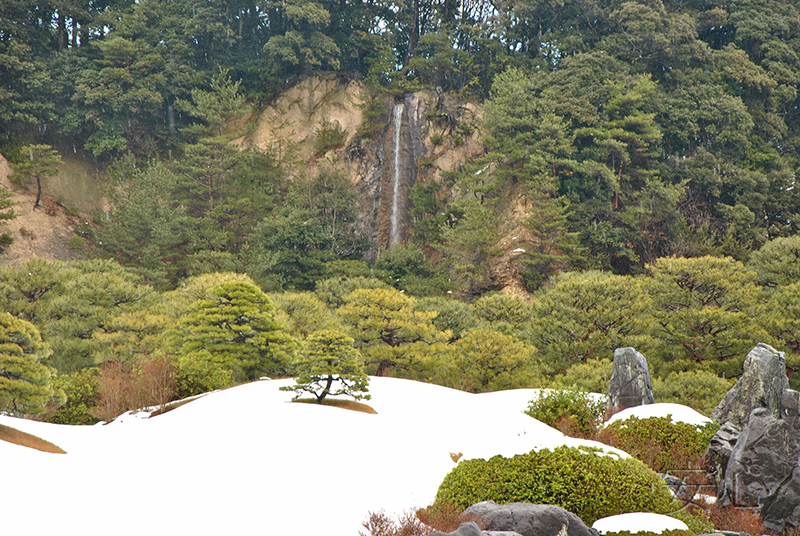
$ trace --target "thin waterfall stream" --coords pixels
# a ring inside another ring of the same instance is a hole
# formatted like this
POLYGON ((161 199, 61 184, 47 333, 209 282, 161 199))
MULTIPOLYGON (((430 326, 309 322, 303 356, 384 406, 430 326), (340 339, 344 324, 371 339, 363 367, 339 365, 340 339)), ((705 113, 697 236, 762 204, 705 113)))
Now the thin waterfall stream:
POLYGON ((400 177, 402 168, 401 143, 401 131, 404 108, 404 103, 399 103, 394 105, 393 116, 393 162, 392 185, 392 199, 390 219, 389 247, 395 246, 401 242, 400 217, 400 177))

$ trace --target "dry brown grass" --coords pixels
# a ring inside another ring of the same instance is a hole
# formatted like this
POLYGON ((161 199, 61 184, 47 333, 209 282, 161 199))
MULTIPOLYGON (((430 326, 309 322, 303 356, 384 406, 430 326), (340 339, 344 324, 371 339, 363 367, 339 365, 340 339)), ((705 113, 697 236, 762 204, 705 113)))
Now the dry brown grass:
POLYGON ((0 439, 11 443, 38 450, 43 452, 65 454, 66 451, 51 443, 38 437, 5 425, 0 424, 0 439))
MULTIPOLYGON (((377 414, 377 411, 370 406, 353 400, 339 399, 332 399, 324 398, 321 405, 335 407, 370 414, 377 414)), ((317 404, 317 399, 303 398, 301 399, 295 399, 291 401, 297 403, 317 404)))
POLYGON ((756 509, 738 508, 731 506, 721 506, 717 504, 709 505, 708 511, 710 519, 716 530, 722 530, 746 533, 752 535, 758 535, 765 534, 766 530, 763 524, 760 516, 756 509))

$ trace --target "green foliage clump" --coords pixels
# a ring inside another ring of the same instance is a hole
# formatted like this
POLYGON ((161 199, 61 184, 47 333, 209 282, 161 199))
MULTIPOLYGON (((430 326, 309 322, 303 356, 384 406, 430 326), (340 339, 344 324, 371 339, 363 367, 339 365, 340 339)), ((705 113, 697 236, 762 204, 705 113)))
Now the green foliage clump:
POLYGON ((55 424, 84 425, 91 425, 100 421, 92 413, 97 404, 97 400, 100 394, 98 379, 100 371, 97 367, 90 367, 73 373, 54 375, 51 380, 51 387, 55 390, 61 390, 66 397, 66 402, 57 408, 54 412, 47 416, 46 421, 55 424))
POLYGON ((576 364, 570 367, 562 374, 556 375, 552 383, 555 387, 575 388, 593 393, 603 393, 607 390, 613 370, 613 360, 604 358, 602 359, 589 359, 584 362, 576 364))
POLYGON ((50 346, 42 340, 39 332, 33 324, 7 313, 0 315, 0 410, 22 415, 42 412, 50 399, 59 396, 49 387, 51 370, 40 362, 51 353, 50 346))
POLYGON ((689 469, 704 453, 712 437, 720 427, 716 423, 711 423, 701 426, 680 422, 674 422, 670 416, 641 419, 634 417, 629 419, 616 421, 608 425, 601 434, 601 439, 609 444, 625 451, 645 463, 657 472, 666 472, 673 469, 689 469))
POLYGON ((319 127, 316 131, 314 142, 314 153, 320 155, 338 148, 344 144, 347 138, 347 133, 338 122, 331 123, 324 117, 319 127))
POLYGON ((800 282, 800 236, 794 236, 777 238, 764 244, 758 251, 754 252, 748 264, 748 268, 754 270, 757 274, 757 284, 769 287, 782 286, 800 282))
POLYGON ((533 451, 510 458, 495 456, 489 460, 477 459, 462 461, 446 476, 437 493, 435 505, 449 504, 462 510, 477 502, 492 500, 498 503, 525 502, 556 505, 576 514, 588 525, 603 517, 631 512, 652 512, 666 514, 676 510, 678 506, 663 480, 643 463, 633 458, 622 458, 586 447, 572 448, 563 446, 552 450, 533 451))
POLYGON ((671 372, 664 378, 653 378, 652 383, 656 402, 668 402, 686 405, 707 416, 711 413, 724 398, 729 389, 734 385, 736 380, 732 378, 722 378, 707 370, 700 369, 677 372, 671 372))
POLYGON ((525 413, 534 418, 552 427, 572 429, 576 427, 581 436, 588 437, 592 436, 603 419, 605 411, 605 401, 594 397, 590 393, 573 388, 548 391, 543 391, 537 399, 531 400, 525 413))

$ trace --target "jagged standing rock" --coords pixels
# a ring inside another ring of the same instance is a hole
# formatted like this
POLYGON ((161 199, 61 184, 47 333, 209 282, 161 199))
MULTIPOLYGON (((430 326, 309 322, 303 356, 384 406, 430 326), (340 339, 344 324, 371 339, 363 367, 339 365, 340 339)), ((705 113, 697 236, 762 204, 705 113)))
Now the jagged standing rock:
POLYGON ((599 536, 597 531, 585 525, 578 516, 558 506, 523 503, 512 503, 499 505, 492 501, 485 501, 471 506, 465 510, 462 515, 483 521, 488 535, 495 531, 508 531, 515 532, 523 536, 599 536))
POLYGON ((797 397, 795 392, 793 405, 791 401, 792 395, 783 393, 789 388, 785 362, 785 354, 776 350, 767 344, 758 343, 748 354, 744 362, 742 376, 734 387, 728 391, 724 399, 712 413, 710 418, 720 424, 730 422, 741 429, 746 426, 753 409, 760 407, 768 408, 775 418, 787 417, 793 412, 797 417, 797 397))
POLYGON ((711 472, 718 484, 723 480, 729 459, 742 430, 730 422, 725 422, 719 429, 711 439, 705 455, 708 462, 711 468, 711 472))
POLYGON ((791 421, 776 418, 768 408, 753 409, 746 427, 742 432, 730 456, 721 488, 722 494, 718 493, 721 504, 754 507, 759 506, 760 501, 776 493, 781 485, 797 466, 800 453, 800 422, 796 418, 791 421))
POLYGON ((646 360, 643 355, 631 347, 616 349, 614 353, 612 374, 609 385, 607 407, 612 411, 617 411, 641 405, 654 403, 651 380, 646 360))
POLYGON ((761 512, 764 526, 771 531, 780 532, 788 526, 800 529, 800 465, 796 465, 791 474, 780 486, 776 493, 762 500, 762 507, 761 512))

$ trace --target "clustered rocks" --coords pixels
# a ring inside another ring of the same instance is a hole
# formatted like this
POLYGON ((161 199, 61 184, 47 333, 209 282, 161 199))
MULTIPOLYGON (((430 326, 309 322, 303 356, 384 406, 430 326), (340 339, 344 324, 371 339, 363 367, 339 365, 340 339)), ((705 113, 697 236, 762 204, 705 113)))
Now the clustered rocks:
MULTIPOLYGON (((706 456, 718 481, 717 498, 720 504, 747 507, 759 507, 766 528, 778 532, 787 527, 800 528, 800 393, 789 388, 784 353, 760 342, 746 357, 742 376, 711 415, 711 419, 722 425, 710 442, 706 456)), ((598 531, 585 525, 579 517, 557 506, 517 503, 499 505, 490 500, 470 506, 462 515, 462 519, 479 519, 485 527, 484 531, 473 521, 464 523, 452 534, 435 533, 434 536, 597 536, 598 531)), ((620 348, 615 351, 612 376, 610 380, 607 408, 616 411, 654 402, 649 371, 645 357, 633 348, 620 348)), ((676 493, 682 489, 683 483, 666 475, 661 475, 676 493)))
POLYGON ((759 507, 765 527, 778 532, 789 526, 800 529, 800 423, 798 416, 798 392, 789 389, 784 354, 765 344, 758 344, 746 357, 742 376, 711 415, 712 419, 722 425, 708 448, 708 456, 714 467, 719 484, 717 494, 719 504, 749 507, 759 507))

